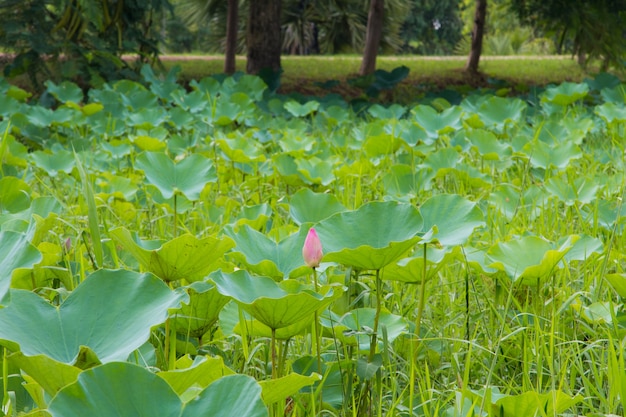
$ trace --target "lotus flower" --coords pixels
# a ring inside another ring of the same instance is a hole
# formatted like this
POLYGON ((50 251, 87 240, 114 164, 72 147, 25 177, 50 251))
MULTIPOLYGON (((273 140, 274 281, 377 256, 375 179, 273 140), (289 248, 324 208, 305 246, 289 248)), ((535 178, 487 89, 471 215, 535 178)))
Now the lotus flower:
POLYGON ((323 255, 322 246, 321 242, 314 228, 309 229, 309 230, 305 240, 302 252, 304 260, 307 266, 314 268, 318 267, 320 263, 321 259, 323 255))

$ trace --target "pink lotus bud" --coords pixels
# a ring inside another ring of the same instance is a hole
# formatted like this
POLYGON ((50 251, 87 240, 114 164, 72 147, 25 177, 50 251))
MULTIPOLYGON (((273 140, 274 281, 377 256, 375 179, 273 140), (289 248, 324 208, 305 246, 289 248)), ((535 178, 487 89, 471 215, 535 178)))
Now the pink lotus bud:
POLYGON ((70 251, 71 247, 71 239, 69 236, 64 242, 63 247, 66 253, 68 253, 70 251))
POLYGON ((304 260, 307 266, 314 268, 318 267, 320 263, 321 259, 323 255, 322 246, 321 242, 314 228, 309 229, 302 251, 304 260))

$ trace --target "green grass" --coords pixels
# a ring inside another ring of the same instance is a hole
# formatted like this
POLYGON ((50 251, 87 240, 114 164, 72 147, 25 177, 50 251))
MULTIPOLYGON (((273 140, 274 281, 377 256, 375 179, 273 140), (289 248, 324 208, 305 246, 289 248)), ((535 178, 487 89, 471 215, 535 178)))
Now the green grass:
MULTIPOLYGON (((400 85, 407 90, 437 90, 446 88, 467 86, 475 88, 489 86, 490 79, 502 80, 512 86, 522 87, 526 86, 556 84, 566 81, 580 82, 590 74, 569 57, 483 57, 480 66, 483 77, 469 77, 464 71, 465 57, 380 56, 377 62, 377 67, 388 71, 405 64, 410 70, 409 77, 400 85)), ((286 93, 295 92, 310 94, 325 94, 329 92, 317 87, 313 83, 331 80, 343 81, 357 75, 361 60, 359 55, 338 55, 336 56, 283 56, 281 60, 283 70, 281 91, 286 93)), ((219 56, 200 56, 170 55, 163 60, 164 66, 168 70, 177 65, 181 67, 181 80, 184 82, 223 72, 223 58, 219 56)), ((237 58, 237 71, 245 71, 245 57, 241 56, 237 58)), ((356 92, 343 88, 341 92, 349 94, 356 92)))

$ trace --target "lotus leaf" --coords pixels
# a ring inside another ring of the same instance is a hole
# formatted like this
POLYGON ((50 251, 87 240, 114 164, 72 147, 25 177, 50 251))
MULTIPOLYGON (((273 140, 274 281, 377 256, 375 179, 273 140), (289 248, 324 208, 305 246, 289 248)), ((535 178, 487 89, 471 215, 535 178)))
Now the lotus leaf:
POLYGON ((11 278, 17 269, 26 268, 31 268, 43 259, 42 255, 35 247, 30 244, 26 235, 9 231, 0 231, 0 259, 3 259, 0 263, 0 300, 4 297, 9 290, 11 282, 11 278))
POLYGON ((170 311, 171 319, 176 329, 179 334, 197 338, 201 338, 218 320, 220 311, 231 299, 222 295, 218 292, 216 287, 211 284, 206 282, 199 281, 193 283, 186 288, 189 295, 189 302, 178 309, 170 311))
POLYGON ((307 318, 313 318, 314 312, 319 311, 343 294, 341 287, 333 286, 323 287, 320 293, 314 292, 295 280, 285 280, 279 283, 268 277, 262 276, 254 277, 244 270, 240 270, 228 275, 220 271, 210 274, 210 280, 214 282, 220 292, 235 299, 245 311, 264 324, 274 330, 289 326, 307 318))
POLYGON ((235 373, 225 365, 221 357, 215 357, 197 356, 188 366, 182 365, 191 360, 187 355, 177 360, 176 369, 167 371, 158 372, 157 375, 166 381, 170 386, 179 396, 183 396, 188 390, 195 388, 204 389, 213 382, 224 376, 231 375, 235 373))
POLYGON ((302 249, 307 232, 304 228, 282 240, 277 242, 256 231, 247 225, 243 225, 237 233, 231 228, 226 228, 224 232, 236 242, 236 247, 230 256, 240 262, 244 263, 249 270, 260 275, 266 275, 278 280, 288 277, 297 277, 305 274, 310 270, 304 263, 302 256, 302 249))
POLYGON ((526 236, 516 240, 498 243, 487 252, 486 257, 493 262, 490 266, 505 272, 514 282, 518 281, 527 285, 537 285, 540 280, 549 276, 558 266, 566 254, 580 237, 576 235, 572 235, 558 247, 540 237, 532 236, 526 236))
POLYGON ((149 182, 158 188, 164 198, 168 199, 178 192, 181 193, 190 200, 194 201, 199 199, 200 194, 206 184, 217 180, 216 171, 212 161, 198 154, 193 154, 188 156, 178 163, 174 163, 165 153, 159 152, 144 152, 136 158, 136 168, 143 170, 149 182))
POLYGON ((51 401, 48 408, 53 417, 82 417, 86 416, 103 417, 126 415, 153 417, 193 417, 203 415, 218 417, 244 416, 249 417, 267 417, 268 411, 261 399, 261 388, 253 378, 243 375, 230 375, 219 379, 198 393, 196 397, 185 403, 162 378, 147 370, 136 365, 114 362, 85 371, 80 374, 77 381, 61 390, 51 401))
POLYGON ((582 99, 587 96, 589 89, 587 84, 580 83, 564 82, 557 86, 546 89, 541 99, 544 102, 565 106, 572 104, 577 101, 582 99))
POLYGON ((423 220, 416 208, 411 205, 392 202, 371 202, 362 206, 357 210, 338 213, 322 221, 315 227, 324 248, 324 262, 335 262, 361 269, 375 270, 380 269, 394 261, 413 248, 423 234, 423 220))
MULTIPOLYGON (((28 356, 44 354, 57 361, 68 364, 73 364, 81 360, 81 347, 87 347, 103 362, 124 360, 148 339, 152 327, 165 321, 169 309, 178 307, 185 296, 173 292, 155 276, 123 270, 100 270, 95 272, 84 281, 58 306, 52 305, 34 293, 23 290, 10 290, 10 302, 6 308, 0 310, 0 339, 13 349, 18 345, 21 352, 28 356)), ((90 355, 83 348, 82 355, 90 355)))
POLYGON ((482 212, 475 203, 468 200, 458 195, 440 194, 432 197, 423 203, 419 210, 424 222, 423 228, 427 230, 436 227, 437 231, 431 239, 436 240, 443 246, 452 246, 465 244, 475 229, 485 225, 484 217, 482 212))
MULTIPOLYGON (((372 308, 358 308, 351 311, 340 317, 331 311, 325 313, 321 318, 321 322, 325 332, 330 337, 336 337, 344 343, 352 345, 357 345, 360 351, 369 353, 371 340, 371 333, 375 325, 376 310, 372 308)), ((386 327, 387 342, 391 343, 400 335, 408 333, 409 327, 408 323, 405 318, 384 310, 380 313, 379 320, 379 332, 382 326, 386 327)), ((384 342, 379 334, 377 343, 381 348, 384 342)))
POLYGON ((130 252, 133 257, 137 259, 144 269, 153 273, 160 278, 166 281, 175 281, 184 279, 189 282, 201 280, 211 272, 222 266, 223 255, 234 246, 234 242, 228 237, 219 238, 210 236, 202 239, 197 238, 189 234, 182 235, 167 242, 158 248, 150 250, 143 247, 136 241, 128 230, 124 228, 117 228, 110 232, 111 238, 130 252))
POLYGON ((316 223, 338 212, 347 211, 344 205, 340 203, 334 195, 325 193, 315 193, 308 188, 304 188, 292 195, 290 201, 290 214, 293 220, 299 225, 305 223, 316 223))

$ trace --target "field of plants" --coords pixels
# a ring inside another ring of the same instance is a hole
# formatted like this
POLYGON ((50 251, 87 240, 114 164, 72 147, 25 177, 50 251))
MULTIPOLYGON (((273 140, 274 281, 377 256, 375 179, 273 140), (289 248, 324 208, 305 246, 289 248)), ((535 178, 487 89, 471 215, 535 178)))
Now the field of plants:
POLYGON ((29 93, 0 79, 0 346, 2 362, 2 415, 13 416, 423 416, 434 417, 623 416, 626 393, 626 272, 624 222, 626 87, 611 75, 532 90, 523 97, 501 97, 502 91, 480 90, 454 100, 436 96, 408 105, 383 105, 365 101, 349 103, 337 95, 309 98, 276 94, 255 76, 208 77, 182 88, 174 71, 160 78, 145 66, 142 83, 125 80, 84 92, 73 83, 46 83, 46 92, 35 100, 29 93))

